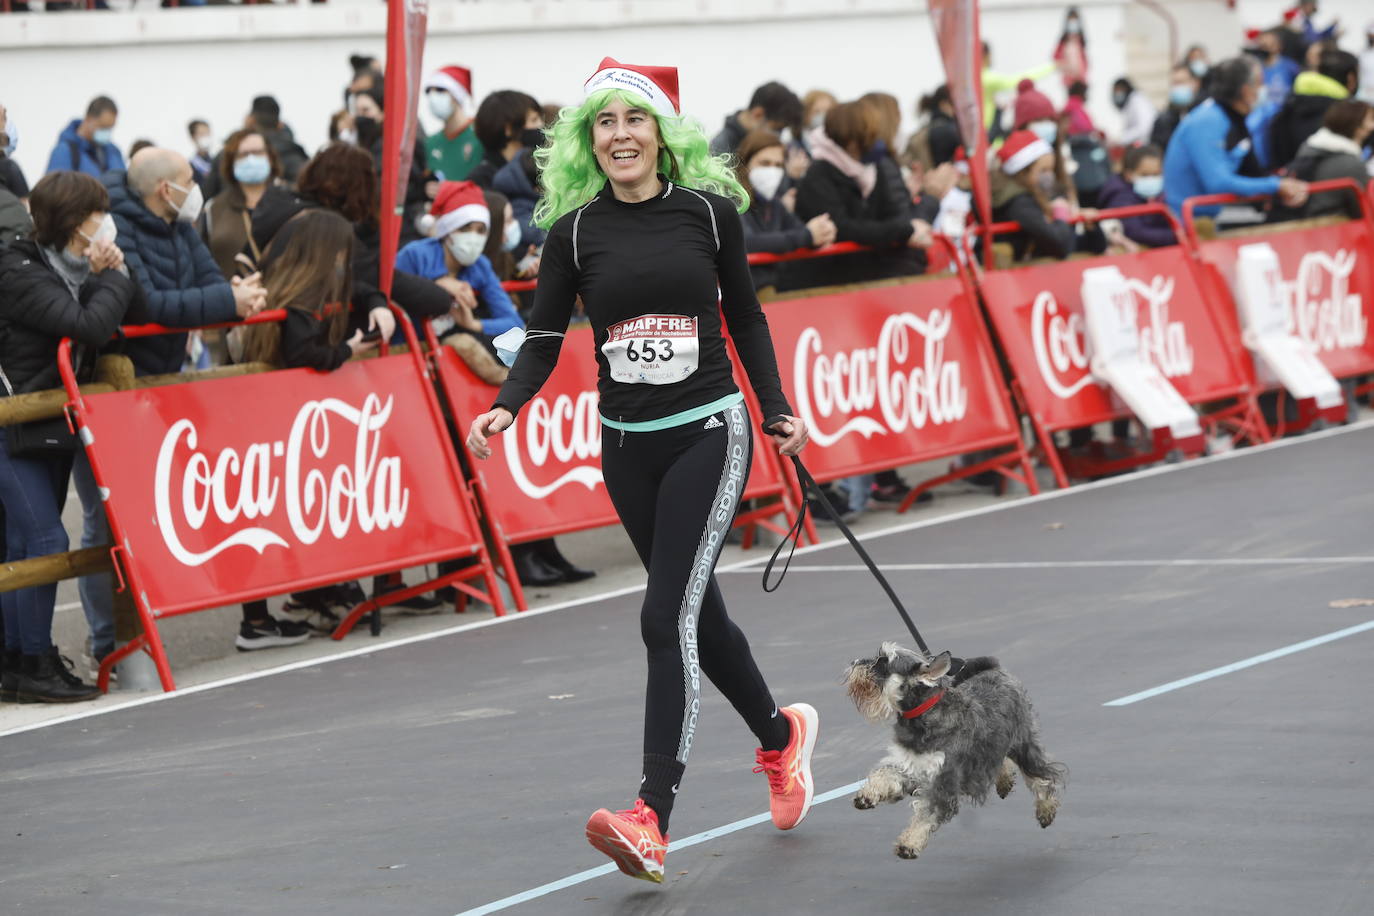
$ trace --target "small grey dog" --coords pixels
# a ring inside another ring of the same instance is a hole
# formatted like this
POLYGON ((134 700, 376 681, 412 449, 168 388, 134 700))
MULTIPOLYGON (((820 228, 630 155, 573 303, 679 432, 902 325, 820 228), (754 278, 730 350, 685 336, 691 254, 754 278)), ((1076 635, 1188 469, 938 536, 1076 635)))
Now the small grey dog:
POLYGON ((895 720, 892 750, 870 774, 853 801, 857 809, 871 809, 881 802, 896 802, 905 796, 913 797, 914 816, 895 844, 896 856, 914 860, 925 848, 935 830, 958 814, 960 796, 982 805, 993 786, 1004 799, 1013 788, 1018 768, 1034 797, 1036 818, 1043 828, 1053 823, 1067 775, 1064 765, 1051 761, 1042 748, 1031 703, 1022 685, 991 657, 969 658, 955 676, 951 674, 952 661, 948 651, 932 659, 894 643, 883 643, 876 657, 852 661, 845 675, 846 688, 861 714, 875 723, 895 720))

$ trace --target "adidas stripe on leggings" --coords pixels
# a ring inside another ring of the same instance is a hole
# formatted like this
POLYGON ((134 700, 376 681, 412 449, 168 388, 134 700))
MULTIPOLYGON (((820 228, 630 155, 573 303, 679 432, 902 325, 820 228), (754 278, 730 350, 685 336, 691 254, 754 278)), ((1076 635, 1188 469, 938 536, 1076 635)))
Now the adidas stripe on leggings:
POLYGON ((649 575, 639 622, 648 657, 644 742, 644 778, 639 796, 656 811, 663 831, 699 725, 702 673, 726 696, 766 750, 782 750, 791 733, 754 661, 745 635, 729 618, 713 572, 748 478, 752 449, 748 415, 742 403, 704 419, 653 432, 627 432, 603 426, 602 468, 609 495, 649 575))

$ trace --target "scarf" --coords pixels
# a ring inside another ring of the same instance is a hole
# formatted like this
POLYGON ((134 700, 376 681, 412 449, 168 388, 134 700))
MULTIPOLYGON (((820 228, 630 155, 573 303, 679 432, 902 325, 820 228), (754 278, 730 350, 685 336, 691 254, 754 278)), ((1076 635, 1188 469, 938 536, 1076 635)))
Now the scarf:
POLYGON ((875 165, 862 163, 856 160, 825 134, 823 128, 817 128, 807 133, 806 137, 814 159, 827 162, 856 183, 863 198, 867 199, 875 187, 877 178, 877 170, 875 165))
POLYGON ((89 261, 83 258, 80 267, 76 266, 65 256, 66 252, 49 246, 40 246, 46 257, 48 264, 54 271, 62 279, 74 298, 79 301, 79 291, 91 273, 89 261))

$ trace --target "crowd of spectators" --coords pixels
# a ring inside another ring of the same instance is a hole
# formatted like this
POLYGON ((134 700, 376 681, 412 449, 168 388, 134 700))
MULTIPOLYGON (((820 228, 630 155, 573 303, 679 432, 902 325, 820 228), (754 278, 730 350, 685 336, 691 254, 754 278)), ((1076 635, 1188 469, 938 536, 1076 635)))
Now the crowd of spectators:
MULTIPOLYGON (((328 115, 330 141, 312 155, 300 145, 272 95, 252 98, 243 121, 219 143, 206 120, 188 122, 185 152, 139 139, 126 159, 113 139, 120 113, 114 100, 100 95, 54 139, 45 176, 31 189, 13 158, 18 129, 0 106, 0 310, 7 332, 0 342, 7 394, 56 386, 51 359, 61 336, 71 336, 93 353, 110 344, 116 324, 136 319, 187 329, 234 322, 270 307, 287 309, 287 321, 214 334, 191 331, 123 343, 139 375, 163 374, 235 359, 331 371, 383 338, 398 338, 380 283, 379 175, 386 100, 383 71, 376 59, 355 55, 340 109, 328 115)), ((993 221, 1016 224, 1001 237, 1015 261, 1165 246, 1177 242, 1162 212, 1112 220, 1103 211, 1160 201, 1177 215, 1187 197, 1220 193, 1266 198, 1250 211, 1213 213, 1218 219, 1275 220, 1356 212, 1349 193, 1308 193, 1308 183, 1337 177, 1367 183, 1374 124, 1374 22, 1359 56, 1340 48, 1335 28, 1318 28, 1316 0, 1305 0, 1270 28, 1247 34, 1236 55, 1213 63, 1204 47, 1192 46, 1171 70, 1161 109, 1129 74, 1109 83, 1121 129, 1108 135, 1091 117, 1088 39, 1077 8, 1066 9, 1061 36, 1042 64, 1014 74, 993 70, 993 48, 983 44, 982 89, 993 221)), ((851 241, 863 251, 754 267, 761 297, 804 287, 830 287, 926 273, 935 233, 961 235, 975 222, 968 153, 949 86, 931 87, 919 102, 917 129, 905 137, 897 98, 881 91, 846 100, 818 87, 802 94, 773 80, 758 87, 710 139, 711 153, 730 157, 751 201, 743 222, 749 251, 778 253, 851 241)), ((406 189, 391 298, 415 321, 428 320, 483 384, 499 385, 505 375, 492 339, 522 321, 530 299, 505 292, 503 281, 537 278, 544 231, 532 221, 542 191, 535 155, 558 108, 513 87, 476 95, 470 70, 449 64, 424 76, 422 103, 441 127, 415 143, 406 189)), ((108 539, 97 487, 80 448, 28 452, 14 446, 23 430, 0 429, 0 496, 6 508, 7 558, 15 560, 63 549, 60 511, 70 473, 84 509, 83 546, 108 539), (36 504, 21 494, 52 491, 36 504)), ((46 634, 54 593, 49 586, 4 594, 5 673, 3 698, 78 699, 91 694, 54 654, 46 634)), ((261 601, 245 607, 238 645, 245 649, 299 642, 363 595, 355 582, 291 596, 277 620, 261 601)), ((828 495, 847 514, 903 500, 909 489, 893 471, 835 486, 828 495)), ((589 577, 545 541, 522 547, 516 556, 522 582, 544 586, 589 577)), ((96 660, 114 647, 108 582, 89 576, 80 587, 96 660)), ((373 583, 375 592, 402 586, 394 575, 373 583)))

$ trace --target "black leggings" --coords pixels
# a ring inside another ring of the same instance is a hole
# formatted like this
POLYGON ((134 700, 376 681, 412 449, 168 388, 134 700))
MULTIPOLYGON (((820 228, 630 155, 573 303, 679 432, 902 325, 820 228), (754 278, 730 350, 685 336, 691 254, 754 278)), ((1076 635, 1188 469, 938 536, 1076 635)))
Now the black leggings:
POLYGON ((746 637, 729 618, 713 572, 748 478, 752 452, 748 414, 742 404, 696 421, 654 432, 627 432, 603 427, 602 469, 609 495, 649 575, 639 622, 648 657, 644 744, 645 757, 685 766, 696 731, 701 703, 700 676, 703 672, 735 708, 766 749, 782 749, 790 731, 754 661, 746 637))

